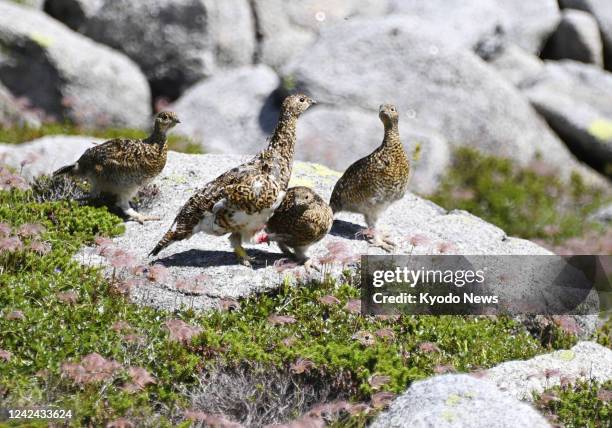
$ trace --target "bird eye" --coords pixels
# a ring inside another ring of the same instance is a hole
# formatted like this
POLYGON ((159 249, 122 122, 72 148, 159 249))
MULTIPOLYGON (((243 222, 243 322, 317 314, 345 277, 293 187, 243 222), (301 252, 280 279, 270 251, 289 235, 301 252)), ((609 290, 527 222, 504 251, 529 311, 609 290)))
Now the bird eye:
POLYGON ((395 112, 395 108, 391 108, 391 111, 394 112, 395 112))
POLYGON ((298 100, 301 102, 305 102, 305 98, 303 97, 302 97, 298 100))

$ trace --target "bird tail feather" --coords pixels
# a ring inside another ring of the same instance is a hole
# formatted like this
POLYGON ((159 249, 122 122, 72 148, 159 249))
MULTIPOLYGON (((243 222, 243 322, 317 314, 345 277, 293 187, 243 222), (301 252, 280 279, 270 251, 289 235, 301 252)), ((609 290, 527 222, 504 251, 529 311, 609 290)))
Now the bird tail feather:
POLYGON ((157 244, 154 248, 149 254, 149 256, 155 256, 165 248, 177 240, 176 237, 176 232, 171 230, 169 230, 157 244))
POLYGON ((187 230, 183 228, 177 228, 175 229, 169 229, 166 233, 149 254, 149 256, 155 256, 165 248, 174 242, 190 238, 193 234, 192 231, 187 230))
POLYGON ((65 174, 73 174, 75 171, 77 166, 75 162, 74 164, 68 165, 65 166, 60 168, 53 173, 53 176, 57 176, 65 174))

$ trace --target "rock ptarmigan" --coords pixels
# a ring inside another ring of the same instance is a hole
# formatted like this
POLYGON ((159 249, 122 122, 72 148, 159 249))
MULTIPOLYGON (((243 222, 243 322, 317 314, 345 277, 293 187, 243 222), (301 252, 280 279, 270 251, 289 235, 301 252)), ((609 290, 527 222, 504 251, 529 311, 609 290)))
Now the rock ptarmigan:
POLYGON ((127 217, 140 223, 149 220, 159 220, 158 217, 145 216, 135 211, 130 205, 130 201, 142 187, 150 182, 162 171, 166 164, 168 147, 167 142, 167 132, 180 122, 176 114, 172 112, 160 112, 155 117, 154 128, 150 136, 144 139, 129 139, 121 138, 110 140, 86 150, 75 163, 63 167, 54 172, 54 177, 63 174, 86 179, 90 183, 92 196, 96 196, 102 193, 113 195, 117 198, 116 203, 127 217))

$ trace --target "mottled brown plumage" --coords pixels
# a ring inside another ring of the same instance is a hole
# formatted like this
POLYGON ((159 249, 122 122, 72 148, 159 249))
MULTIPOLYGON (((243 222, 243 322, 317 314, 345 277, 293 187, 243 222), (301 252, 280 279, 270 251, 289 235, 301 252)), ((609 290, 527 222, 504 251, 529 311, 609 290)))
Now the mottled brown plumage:
POLYGON ((245 265, 250 265, 250 259, 242 246, 242 241, 248 241, 257 231, 261 229, 282 201, 288 186, 293 163, 297 118, 315 101, 304 95, 298 94, 287 97, 282 104, 279 121, 266 149, 261 152, 248 162, 225 172, 196 192, 180 210, 171 228, 150 253, 154 256, 173 242, 190 238, 194 233, 201 232, 219 236, 230 233, 230 242, 240 262, 245 265))
POLYGON ((147 220, 154 220, 158 218, 145 216, 135 211, 129 203, 141 187, 153 180, 164 169, 167 158, 167 132, 180 122, 174 112, 162 112, 156 115, 152 134, 147 139, 114 139, 88 149, 83 154, 75 163, 61 168, 54 172, 54 175, 66 174, 87 179, 91 186, 91 194, 95 196, 104 193, 116 196, 118 205, 128 217, 141 223, 147 220))
POLYGON ((376 223, 380 215, 387 209, 389 205, 403 197, 407 190, 410 170, 410 162, 401 142, 398 127, 398 112, 394 105, 380 105, 379 116, 384 125, 384 138, 382 143, 374 152, 352 164, 338 181, 334 187, 330 201, 330 205, 334 213, 345 211, 359 213, 364 215, 369 231, 366 235, 374 245, 379 246, 388 251, 392 250, 394 245, 392 241, 375 232, 376 223))
POLYGON ((333 213, 330 207, 319 195, 308 187, 291 187, 287 192, 280 206, 275 210, 274 214, 269 220, 265 230, 267 235, 265 240, 277 242, 280 249, 286 254, 295 259, 300 263, 306 263, 308 259, 306 252, 310 246, 324 238, 331 228, 333 221, 333 213))

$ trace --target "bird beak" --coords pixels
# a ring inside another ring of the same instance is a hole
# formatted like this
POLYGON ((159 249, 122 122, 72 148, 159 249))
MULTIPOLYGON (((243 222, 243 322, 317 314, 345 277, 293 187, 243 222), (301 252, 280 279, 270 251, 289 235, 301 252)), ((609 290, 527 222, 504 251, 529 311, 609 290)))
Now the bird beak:
POLYGON ((315 100, 312 100, 311 98, 311 105, 315 105, 319 103, 315 100))
POLYGON ((182 122, 178 119, 175 119, 174 122, 178 124, 179 123, 180 123, 182 122))

